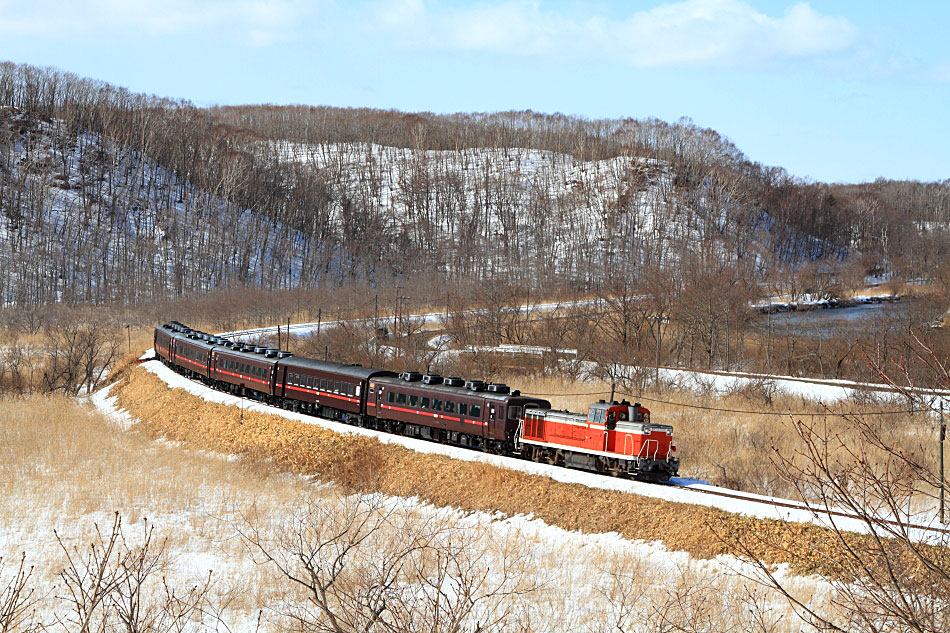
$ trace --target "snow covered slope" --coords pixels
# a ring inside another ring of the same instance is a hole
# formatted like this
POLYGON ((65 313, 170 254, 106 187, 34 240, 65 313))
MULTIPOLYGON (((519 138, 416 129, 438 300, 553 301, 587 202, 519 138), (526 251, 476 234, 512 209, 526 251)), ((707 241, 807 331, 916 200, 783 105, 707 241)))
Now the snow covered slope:
POLYGON ((261 215, 235 206, 212 192, 200 191, 162 166, 110 138, 67 130, 60 122, 36 119, 8 107, 0 110, 0 267, 0 298, 4 301, 111 301, 176 292, 202 291, 234 282, 292 286, 298 281, 302 264, 300 254, 285 246, 303 241, 302 236, 261 215))
POLYGON ((745 213, 729 194, 709 187, 684 192, 667 164, 638 156, 620 156, 604 160, 578 161, 571 154, 516 147, 482 147, 443 151, 410 149, 367 143, 334 143, 311 145, 284 142, 268 144, 262 152, 274 154, 279 161, 303 164, 322 174, 335 190, 335 215, 345 215, 344 205, 357 204, 383 225, 410 233, 411 240, 449 250, 445 263, 451 270, 474 243, 488 252, 484 266, 504 273, 525 270, 527 261, 538 274, 582 275, 584 266, 594 262, 616 262, 616 266, 676 266, 684 256, 703 245, 724 259, 748 258, 764 267, 768 250, 793 246, 818 253, 826 246, 782 231, 765 212, 745 213))

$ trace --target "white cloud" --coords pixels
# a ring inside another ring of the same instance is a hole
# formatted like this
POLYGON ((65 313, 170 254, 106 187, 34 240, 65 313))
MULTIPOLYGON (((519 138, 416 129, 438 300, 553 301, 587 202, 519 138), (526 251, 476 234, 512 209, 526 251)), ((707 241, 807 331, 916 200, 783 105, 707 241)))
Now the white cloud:
POLYGON ((378 24, 391 36, 400 37, 415 45, 447 49, 572 58, 618 60, 639 67, 704 66, 737 66, 764 63, 775 60, 826 55, 847 49, 855 41, 855 29, 845 18, 822 15, 805 2, 789 6, 780 17, 772 17, 739 0, 689 0, 666 4, 619 19, 597 16, 568 15, 544 9, 537 0, 505 0, 463 8, 452 8, 429 4, 422 0, 400 0, 379 5, 378 24))
POLYGON ((302 19, 313 11, 315 3, 304 0, 195 0, 93 0, 86 2, 50 0, 36 0, 23 2, 0 0, 0 35, 27 36, 68 40, 95 37, 156 37, 182 35, 202 35, 210 37, 223 37, 253 46, 267 45, 279 41, 292 39, 298 35, 302 19))

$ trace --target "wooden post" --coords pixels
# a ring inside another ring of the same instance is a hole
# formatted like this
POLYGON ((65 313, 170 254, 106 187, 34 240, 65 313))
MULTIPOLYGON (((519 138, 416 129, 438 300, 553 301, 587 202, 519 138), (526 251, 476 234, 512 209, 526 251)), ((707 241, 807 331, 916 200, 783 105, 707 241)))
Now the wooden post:
POLYGON ((941 398, 940 407, 939 451, 940 490, 939 503, 939 519, 941 524, 944 524, 945 514, 945 490, 944 467, 944 442, 946 434, 946 429, 944 417, 944 402, 941 398))

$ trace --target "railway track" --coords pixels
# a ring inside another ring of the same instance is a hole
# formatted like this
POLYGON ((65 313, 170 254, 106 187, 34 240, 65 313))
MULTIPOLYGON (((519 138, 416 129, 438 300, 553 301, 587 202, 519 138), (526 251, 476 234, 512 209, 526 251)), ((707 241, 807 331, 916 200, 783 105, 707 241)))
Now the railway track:
POLYGON ((900 521, 883 518, 873 518, 869 520, 857 514, 838 509, 820 508, 800 502, 776 498, 764 498, 759 495, 709 486, 699 485, 685 485, 672 480, 662 485, 684 488, 694 492, 753 503, 764 504, 771 506, 807 512, 817 516, 836 517, 863 522, 870 528, 874 526, 885 525, 897 528, 901 531, 908 530, 917 530, 930 533, 941 534, 950 534, 950 528, 939 527, 906 521, 900 521))

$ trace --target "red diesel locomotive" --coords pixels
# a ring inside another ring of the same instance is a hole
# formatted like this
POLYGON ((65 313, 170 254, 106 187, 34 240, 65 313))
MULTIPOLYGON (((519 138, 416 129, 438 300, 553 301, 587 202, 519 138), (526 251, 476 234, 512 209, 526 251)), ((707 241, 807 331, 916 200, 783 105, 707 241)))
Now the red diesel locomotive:
POLYGON ((556 410, 526 409, 519 438, 522 454, 536 461, 546 461, 554 464, 614 474, 626 474, 649 480, 666 481, 679 470, 672 426, 650 423, 650 411, 637 403, 631 405, 628 401, 608 403, 602 400, 590 406, 587 415, 556 410))
POLYGON ((661 482, 677 474, 679 465, 671 426, 651 423, 649 410, 637 403, 601 401, 590 406, 587 415, 552 409, 549 401, 512 391, 507 385, 413 372, 396 373, 353 365, 296 357, 287 352, 238 343, 173 322, 155 327, 154 344, 156 356, 170 368, 215 388, 282 407, 369 428, 564 466, 661 482))

